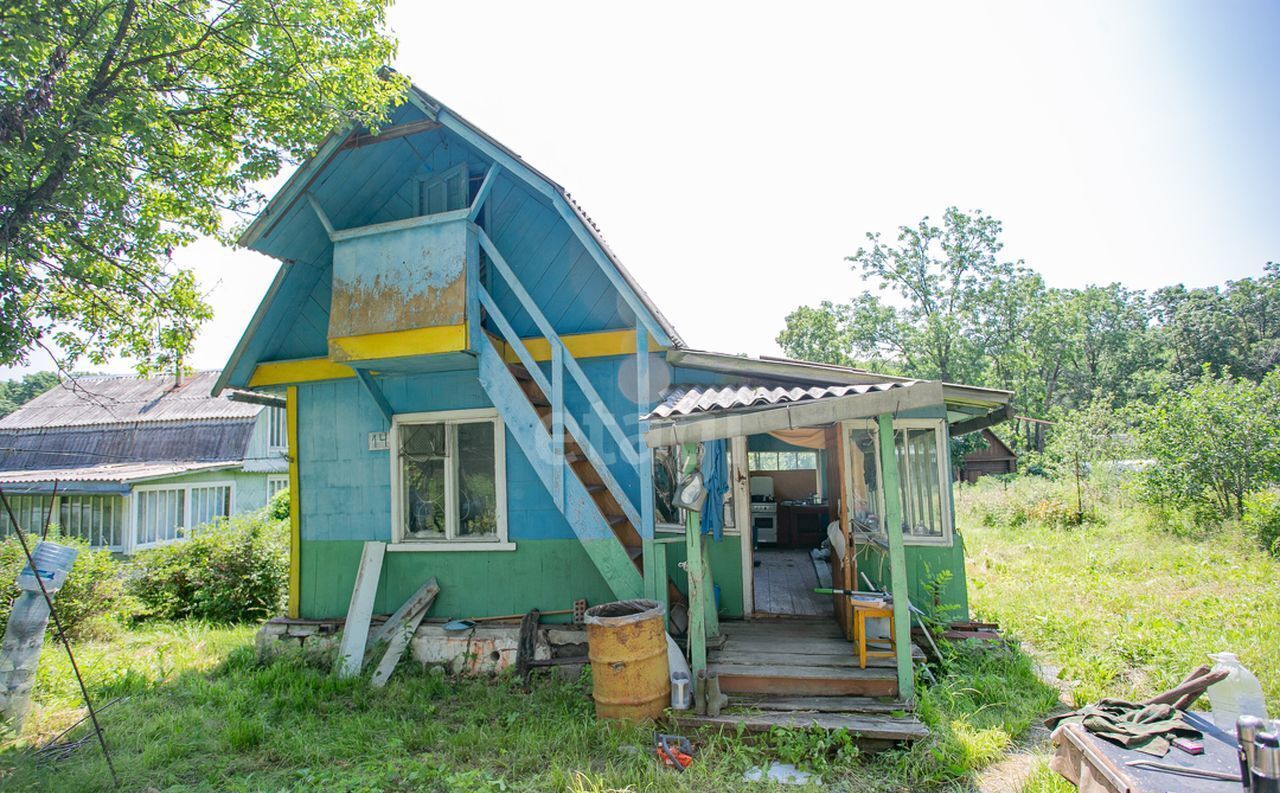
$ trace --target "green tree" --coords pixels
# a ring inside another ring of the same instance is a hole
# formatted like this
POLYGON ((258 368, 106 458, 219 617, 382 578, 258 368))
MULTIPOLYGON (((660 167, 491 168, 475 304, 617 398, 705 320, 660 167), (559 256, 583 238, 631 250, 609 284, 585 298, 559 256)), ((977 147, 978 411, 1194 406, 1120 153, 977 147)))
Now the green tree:
POLYGON ((941 225, 933 225, 926 216, 914 226, 901 226, 895 243, 884 242, 878 232, 867 232, 869 244, 848 258, 864 280, 873 282, 879 290, 895 292, 904 305, 890 309, 878 299, 867 295, 851 304, 851 325, 875 335, 865 339, 855 338, 855 344, 876 343, 879 348, 900 358, 906 371, 915 376, 954 382, 975 381, 981 368, 981 351, 974 345, 971 333, 978 301, 991 280, 1011 271, 1014 266, 997 260, 1003 246, 999 239, 1001 223, 980 211, 967 213, 953 207, 946 209, 941 225))
POLYGON ((38 372, 25 375, 20 379, 0 382, 0 417, 6 416, 29 401, 59 384, 59 378, 54 372, 38 372))
POLYGON ((118 353, 136 357, 142 370, 169 366, 188 352, 195 330, 210 314, 191 273, 173 266, 172 251, 200 235, 228 235, 239 219, 261 205, 262 197, 252 186, 276 175, 288 160, 305 157, 325 134, 351 120, 374 126, 403 93, 403 80, 383 70, 395 46, 383 31, 387 0, 10 0, 0 12, 0 364, 21 363, 36 346, 60 348, 64 369, 83 357, 99 365, 118 353))
POLYGON ((1086 509, 1084 499, 1090 471, 1099 463, 1113 461, 1119 456, 1123 447, 1121 440, 1124 424, 1111 405, 1110 399, 1099 392, 1090 401, 1075 409, 1064 412, 1054 425, 1045 449, 1046 463, 1055 476, 1070 480, 1074 485, 1076 497, 1076 523, 1083 522, 1086 509))
POLYGON ((1180 284, 1159 289, 1152 296, 1152 314, 1169 371, 1176 383, 1185 384, 1197 380, 1206 364, 1213 372, 1228 372, 1257 381, 1280 364, 1280 263, 1268 262, 1261 277, 1228 282, 1224 288, 1214 287, 1189 289, 1180 284))
POLYGON ((1143 475, 1144 498, 1157 505, 1196 509, 1222 517, 1238 517, 1244 512, 1245 496, 1280 481, 1280 371, 1271 372, 1258 383, 1228 375, 1215 375, 1207 366, 1199 379, 1182 391, 1165 391, 1152 405, 1135 405, 1132 410, 1138 443, 1143 454, 1155 462, 1143 475))

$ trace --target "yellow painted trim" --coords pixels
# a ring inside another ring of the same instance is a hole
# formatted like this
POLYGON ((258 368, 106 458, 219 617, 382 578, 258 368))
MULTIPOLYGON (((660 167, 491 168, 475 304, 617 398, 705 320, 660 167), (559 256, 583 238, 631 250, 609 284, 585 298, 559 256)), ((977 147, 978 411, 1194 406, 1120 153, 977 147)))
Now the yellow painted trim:
MULTIPOLYGON (((636 345, 636 331, 632 329, 564 335, 560 337, 567 351, 575 358, 601 357, 634 354, 636 345)), ((537 361, 547 361, 551 360, 550 342, 541 336, 521 339, 532 356, 537 361)), ((520 360, 505 342, 502 346, 504 358, 508 363, 516 363, 520 360)), ((652 353, 664 349, 649 335, 649 348, 652 353)))
MULTIPOLYGON (((468 350, 466 325, 451 325, 425 329, 331 339, 331 345, 339 343, 347 353, 353 349, 360 354, 346 360, 371 360, 468 350)), ((321 357, 259 363, 248 384, 250 388, 352 378, 355 372, 346 364, 321 357)), ((634 354, 636 332, 629 329, 565 335, 561 337, 569 353, 577 359, 634 354)), ((522 340, 536 361, 550 361, 550 344, 544 337, 530 337, 522 340)), ((518 363, 518 358, 505 342, 491 336, 508 363, 518 363)), ((650 352, 657 352, 663 349, 650 335, 650 352)))
POLYGON ((327 358, 312 358, 260 363, 256 366, 248 384, 250 388, 266 386, 350 378, 355 376, 351 367, 338 363, 334 363, 327 358))
POLYGON ((466 324, 457 324, 345 337, 333 337, 329 339, 330 358, 336 361, 372 360, 463 351, 467 349, 466 324))
POLYGON ((289 386, 287 390, 286 415, 286 423, 288 447, 289 477, 290 542, 289 551, 289 580, 287 613, 290 618, 298 619, 300 612, 300 592, 301 580, 300 557, 300 507, 298 439, 297 386, 289 386))

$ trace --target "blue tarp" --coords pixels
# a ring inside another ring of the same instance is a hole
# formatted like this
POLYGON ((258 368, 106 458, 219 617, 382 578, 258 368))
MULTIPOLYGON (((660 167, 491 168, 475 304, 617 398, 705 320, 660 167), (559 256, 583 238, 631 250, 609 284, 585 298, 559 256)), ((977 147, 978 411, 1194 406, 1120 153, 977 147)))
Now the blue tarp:
POLYGON ((708 495, 701 514, 701 529, 704 534, 710 533, 715 540, 722 540, 724 524, 723 511, 724 498, 728 485, 728 475, 726 463, 726 442, 722 440, 704 442, 701 472, 708 495))

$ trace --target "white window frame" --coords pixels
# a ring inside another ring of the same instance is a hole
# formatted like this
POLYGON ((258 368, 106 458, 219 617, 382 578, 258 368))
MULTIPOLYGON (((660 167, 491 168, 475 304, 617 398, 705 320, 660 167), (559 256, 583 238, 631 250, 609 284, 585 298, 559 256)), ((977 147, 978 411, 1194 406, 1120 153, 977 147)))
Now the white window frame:
POLYGON ((267 484, 267 496, 266 503, 270 503, 275 494, 272 490, 272 484, 281 483, 279 487, 276 488, 276 492, 289 487, 289 476, 285 473, 280 475, 268 475, 266 480, 267 484))
MULTIPOLYGON (((134 486, 130 495, 155 491, 183 491, 183 525, 176 528, 186 531, 192 530, 192 505, 191 492, 193 488, 229 487, 229 505, 228 518, 236 513, 236 484, 234 480, 217 480, 184 483, 150 484, 134 486)), ((175 538, 146 543, 138 543, 137 530, 137 499, 128 498, 127 540, 129 552, 162 546, 187 540, 188 536, 181 533, 175 538)))
POLYGON ((505 425, 496 409, 471 409, 465 410, 422 412, 394 415, 389 435, 391 486, 391 542, 388 546, 389 551, 450 552, 463 551, 514 551, 517 545, 508 540, 505 434, 505 425), (404 537, 403 512, 404 486, 400 455, 402 426, 443 422, 446 426, 447 448, 451 451, 449 462, 445 467, 446 537, 442 539, 418 539, 404 537), (456 425, 466 423, 479 423, 490 420, 494 427, 495 494, 497 535, 491 539, 458 540, 449 537, 456 529, 457 517, 456 489, 457 457, 452 453, 456 446, 456 425))
MULTIPOLYGON (((934 429, 937 446, 937 455, 939 470, 939 488, 940 514, 943 530, 941 535, 936 537, 924 536, 903 532, 904 545, 951 547, 953 543, 954 526, 951 505, 949 455, 947 424, 945 419, 895 419, 892 423, 896 441, 896 431, 900 429, 934 429)), ((852 453, 847 438, 851 430, 869 430, 878 432, 878 423, 874 421, 844 421, 842 430, 845 434, 845 470, 852 476, 852 453)), ((880 519, 880 533, 885 531, 884 521, 885 509, 884 505, 885 485, 881 479, 877 488, 877 508, 880 519)), ((877 434, 877 441, 873 446, 877 477, 883 469, 880 457, 881 452, 877 434)), ((899 478, 904 475, 900 469, 899 478)), ((899 505, 904 510, 906 505, 899 505)))
POLYGON ((287 409, 283 407, 269 406, 265 409, 269 412, 266 418, 267 430, 267 443, 268 451, 272 453, 287 453, 288 447, 288 430, 287 409), (278 428, 278 439, 281 443, 273 443, 272 438, 278 428))

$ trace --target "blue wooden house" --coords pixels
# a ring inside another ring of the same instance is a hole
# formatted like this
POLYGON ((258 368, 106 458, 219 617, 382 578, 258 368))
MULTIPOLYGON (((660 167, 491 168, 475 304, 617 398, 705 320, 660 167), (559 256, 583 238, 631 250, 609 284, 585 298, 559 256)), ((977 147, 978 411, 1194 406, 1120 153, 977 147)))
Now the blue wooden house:
MULTIPOLYGON (((273 391, 287 395, 293 530, 289 616, 325 620, 345 615, 365 541, 387 543, 375 610, 390 613, 432 575, 441 585, 433 616, 472 617, 564 608, 580 597, 594 603, 645 595, 669 603, 676 628, 690 631, 696 666, 712 664, 734 644, 714 642, 708 661, 705 640, 773 608, 829 627, 832 640, 852 632, 849 598, 815 598, 811 590, 829 574, 838 588, 882 587, 923 607, 966 611, 962 540, 953 523, 947 436, 1003 420, 1009 401, 1005 392, 895 378, 852 369, 777 359, 751 359, 691 349, 604 242, 597 227, 562 187, 439 101, 414 88, 378 131, 351 127, 333 134, 288 181, 239 241, 283 263, 216 386, 273 391), (694 453, 724 486, 702 514, 716 513, 705 535, 672 502, 682 460, 694 453), (824 541, 837 547, 826 556, 812 554, 824 541)), ((910 659, 902 641, 895 660, 835 681, 819 693, 910 693, 910 659)), ((773 690, 757 668, 743 672, 738 690, 773 690)), ((732 660, 720 657, 721 679, 730 686, 732 660)), ((898 633, 906 636, 906 609, 896 609, 898 633)))

